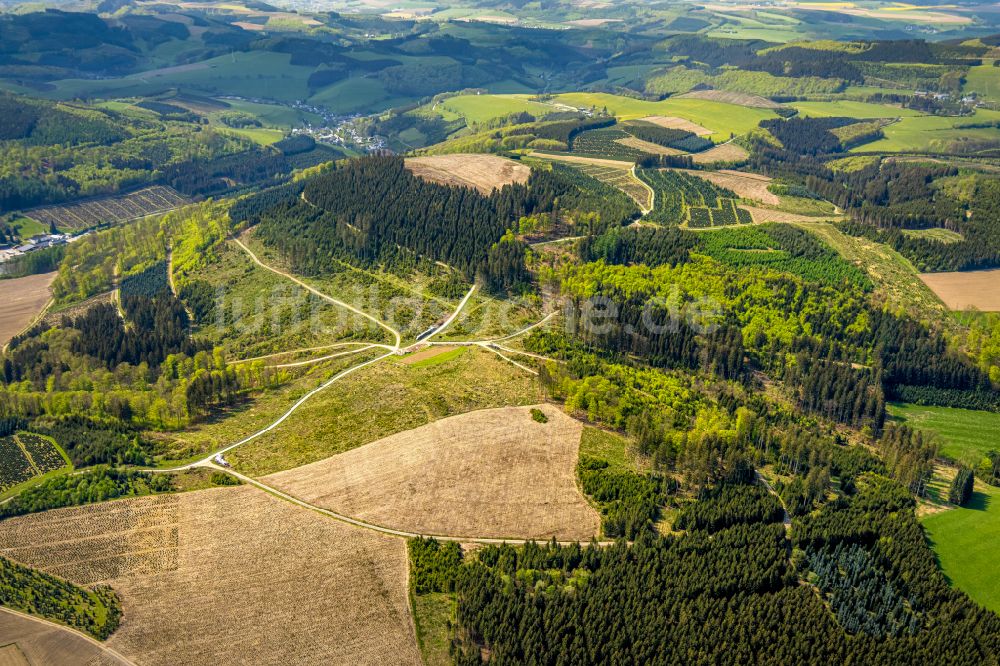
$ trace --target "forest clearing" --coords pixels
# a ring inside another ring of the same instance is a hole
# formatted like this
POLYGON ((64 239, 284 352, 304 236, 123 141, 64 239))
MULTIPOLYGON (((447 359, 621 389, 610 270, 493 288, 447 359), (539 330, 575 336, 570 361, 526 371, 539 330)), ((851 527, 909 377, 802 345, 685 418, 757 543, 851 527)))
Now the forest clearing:
POLYGON ((482 410, 448 418, 392 436, 312 464, 265 477, 264 482, 315 505, 383 526, 426 534, 488 538, 587 539, 598 534, 599 518, 576 488, 575 472, 582 426, 556 408, 543 405, 547 423, 534 421, 529 407, 482 410))
POLYGON ((170 495, 134 498, 25 516, 0 522, 0 554, 87 586, 102 581, 112 585, 122 598, 124 619, 108 645, 140 664, 298 663, 415 664, 420 663, 406 601, 406 548, 402 540, 349 526, 295 506, 252 487, 246 486, 170 495), (268 611, 262 614, 259 603, 266 603, 268 611))
POLYGON ((492 155, 480 154, 449 154, 443 155, 414 157, 406 159, 406 167, 413 174, 425 180, 439 184, 472 187, 487 195, 494 189, 499 189, 506 185, 527 182, 531 168, 507 159, 492 155))

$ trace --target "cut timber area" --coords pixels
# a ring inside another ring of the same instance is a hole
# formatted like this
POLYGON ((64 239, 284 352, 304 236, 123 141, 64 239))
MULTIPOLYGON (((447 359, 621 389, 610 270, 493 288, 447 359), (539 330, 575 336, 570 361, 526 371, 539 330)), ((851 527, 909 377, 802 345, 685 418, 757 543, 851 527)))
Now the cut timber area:
POLYGON ((526 183, 530 174, 530 167, 492 154, 448 154, 441 155, 406 158, 405 163, 407 169, 415 175, 427 181, 445 185, 471 187, 485 194, 513 183, 526 183))
POLYGON ((431 535, 471 537, 586 540, 599 533, 599 517, 577 490, 575 475, 582 426, 553 406, 540 406, 549 420, 543 424, 532 419, 530 407, 517 407, 483 410, 448 418, 386 438, 318 462, 265 477, 263 482, 315 505, 381 526, 431 535))
POLYGON ((408 608, 406 544, 403 540, 340 523, 247 485, 177 494, 141 497, 27 515, 0 522, 0 554, 84 585, 109 583, 122 597, 123 622, 106 644, 142 666, 245 664, 420 664, 408 608))
POLYGON ((33 666, 37 665, 54 666, 129 666, 129 662, 119 658, 96 641, 69 629, 48 621, 0 608, 0 666, 33 666))

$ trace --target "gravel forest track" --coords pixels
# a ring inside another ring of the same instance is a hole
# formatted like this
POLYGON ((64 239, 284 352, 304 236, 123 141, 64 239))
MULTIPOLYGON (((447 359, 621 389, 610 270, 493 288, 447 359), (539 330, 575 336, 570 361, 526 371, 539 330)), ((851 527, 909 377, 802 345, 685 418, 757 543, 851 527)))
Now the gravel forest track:
POLYGON ((233 238, 234 242, 245 252, 249 255, 253 262, 263 268, 287 279, 325 300, 333 304, 344 308, 371 321, 394 336, 395 340, 394 350, 401 346, 402 336, 398 331, 379 319, 357 308, 326 294, 288 273, 267 264, 260 260, 255 253, 238 238, 233 238))

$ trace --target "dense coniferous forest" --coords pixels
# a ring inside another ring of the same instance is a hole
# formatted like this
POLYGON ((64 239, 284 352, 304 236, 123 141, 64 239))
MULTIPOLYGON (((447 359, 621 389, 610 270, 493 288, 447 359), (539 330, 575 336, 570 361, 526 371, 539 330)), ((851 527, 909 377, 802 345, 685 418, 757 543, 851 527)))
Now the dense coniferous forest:
MULTIPOLYGON (((481 278, 489 288, 499 292, 508 291, 526 280, 523 242, 505 233, 513 228, 520 217, 553 211, 557 200, 568 193, 569 205, 579 205, 578 186, 558 170, 533 170, 527 185, 508 185, 485 196, 472 189, 429 183, 409 173, 401 158, 376 156, 349 161, 346 165, 310 180, 297 200, 290 190, 274 190, 267 200, 255 199, 234 212, 238 219, 261 219, 255 236, 285 254, 296 269, 311 275, 331 270, 326 256, 368 263, 393 263, 399 255, 414 254, 447 263, 472 278, 481 278)), ((620 199, 612 200, 612 214, 623 215, 622 204, 620 199)))
POLYGON ((871 481, 852 498, 841 500, 793 524, 790 544, 781 525, 781 508, 766 491, 736 484, 721 487, 682 516, 687 530, 682 536, 663 537, 648 532, 632 545, 621 543, 613 547, 540 545, 487 547, 463 563, 449 550, 421 544, 424 555, 413 563, 418 576, 423 569, 455 578, 437 583, 435 589, 456 589, 459 628, 452 649, 459 663, 481 663, 486 652, 491 663, 555 662, 564 659, 577 663, 688 663, 692 660, 739 664, 765 654, 777 664, 805 660, 811 663, 875 662, 914 663, 944 659, 971 663, 988 662, 999 647, 1000 620, 950 589, 936 566, 909 508, 913 504, 907 492, 890 481, 871 481), (800 577, 813 581, 820 594, 797 582, 800 577))

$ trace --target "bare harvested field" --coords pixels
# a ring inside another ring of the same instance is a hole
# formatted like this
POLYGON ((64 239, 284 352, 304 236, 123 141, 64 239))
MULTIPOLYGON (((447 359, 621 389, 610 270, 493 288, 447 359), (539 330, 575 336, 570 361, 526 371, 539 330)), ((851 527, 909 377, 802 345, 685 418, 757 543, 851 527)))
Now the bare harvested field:
POLYGON ((413 174, 430 182, 475 188, 487 195, 495 188, 514 183, 526 183, 530 173, 530 168, 516 162, 493 155, 483 154, 450 154, 409 158, 405 160, 406 166, 413 174))
POLYGON ((477 411, 444 419, 419 428, 394 435, 325 460, 265 477, 267 483, 315 505, 386 527, 426 534, 478 537, 585 540, 599 533, 599 517, 576 488, 575 472, 582 426, 553 406, 541 406, 548 418, 547 424, 533 421, 529 407, 513 407, 477 411))
POLYGON ((0 522, 1 554, 82 584, 109 583, 122 595, 123 622, 106 644, 128 658, 142 665, 263 663, 274 664, 420 664, 407 603, 407 558, 404 540, 350 526, 296 506, 250 486, 243 486, 122 500, 45 512, 0 522))
POLYGON ((698 164, 708 164, 718 162, 739 162, 747 159, 749 155, 747 151, 736 143, 725 143, 692 155, 693 161, 698 164))
POLYGON ((758 108, 771 109, 780 108, 780 105, 766 98, 756 95, 732 91, 716 90, 700 90, 698 91, 693 91, 677 96, 680 98, 689 98, 702 99, 753 108, 758 108))
POLYGON ((37 665, 54 666, 122 666, 126 663, 107 651, 95 642, 73 631, 42 620, 28 617, 0 608, 0 666, 33 666, 37 665))
POLYGON ((1000 268, 990 270, 921 274, 920 279, 952 310, 963 310, 973 308, 987 312, 1000 311, 1000 268))
POLYGON ((616 143, 641 150, 651 154, 670 155, 674 155, 685 154, 680 150, 664 146, 634 137, 629 137, 622 139, 617 139, 616 143))
POLYGON ((648 116, 641 119, 660 126, 666 128, 678 129, 688 131, 700 136, 709 136, 714 132, 706 128, 691 121, 679 117, 661 116, 648 116))
POLYGON ((690 170, 683 173, 696 176, 733 191, 742 198, 751 199, 769 205, 779 205, 781 202, 778 196, 770 192, 767 188, 771 181, 768 177, 760 175, 729 170, 709 171, 690 170))
POLYGON ((0 346, 6 345, 9 340, 26 328, 40 312, 51 297, 50 286, 57 274, 57 272, 47 273, 0 281, 0 346))

